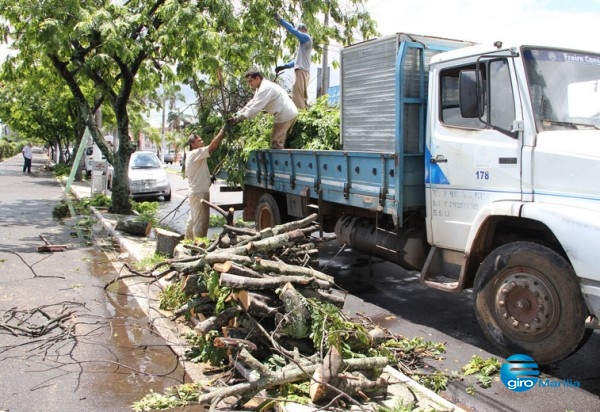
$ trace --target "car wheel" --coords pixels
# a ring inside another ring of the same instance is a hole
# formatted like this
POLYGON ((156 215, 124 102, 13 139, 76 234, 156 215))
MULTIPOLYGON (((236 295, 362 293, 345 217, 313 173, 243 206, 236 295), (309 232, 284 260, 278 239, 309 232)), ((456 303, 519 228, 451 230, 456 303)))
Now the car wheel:
POLYGON ((163 196, 165 201, 171 201, 171 193, 167 194, 169 195, 165 195, 163 196))

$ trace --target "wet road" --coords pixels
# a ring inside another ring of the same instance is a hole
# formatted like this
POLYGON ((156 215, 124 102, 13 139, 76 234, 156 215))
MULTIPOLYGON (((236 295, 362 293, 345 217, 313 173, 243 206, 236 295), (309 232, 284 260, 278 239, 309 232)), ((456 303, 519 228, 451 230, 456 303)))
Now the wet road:
POLYGON ((42 153, 35 152, 31 175, 21 173, 22 160, 19 156, 0 163, 0 190, 3 195, 0 204, 0 377, 0 411, 129 411, 132 403, 152 391, 163 392, 166 388, 185 382, 185 373, 168 345, 156 332, 143 311, 128 291, 116 286, 105 292, 104 285, 118 274, 112 262, 116 254, 97 223, 90 227, 81 216, 58 219, 52 216, 54 207, 66 198, 61 187, 52 174, 40 170, 45 163, 42 153), (52 244, 68 246, 65 252, 38 253, 37 247, 43 244, 40 234, 52 244), (64 322, 57 322, 64 315, 64 322))

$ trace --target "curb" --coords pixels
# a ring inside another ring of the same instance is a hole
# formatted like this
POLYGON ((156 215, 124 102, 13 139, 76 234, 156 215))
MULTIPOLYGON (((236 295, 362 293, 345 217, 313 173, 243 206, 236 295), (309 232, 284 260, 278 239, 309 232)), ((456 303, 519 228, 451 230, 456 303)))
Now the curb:
MULTIPOLYGON (((177 328, 175 324, 167 320, 168 315, 161 312, 157 307, 152 305, 152 294, 149 286, 140 283, 131 278, 127 278, 122 280, 141 309, 145 314, 156 331, 167 343, 178 357, 180 363, 189 377, 195 382, 203 381, 207 378, 200 369, 202 365, 193 362, 185 361, 185 352, 190 349, 190 345, 178 338, 181 333, 177 328)), ((114 225, 107 219, 93 206, 88 206, 94 216, 102 225, 106 231, 117 243, 120 248, 128 253, 133 260, 139 261, 145 257, 139 248, 134 247, 135 243, 125 237, 119 232, 114 229, 114 225)), ((79 201, 81 198, 75 189, 71 187, 71 192, 79 201)), ((122 267, 118 267, 116 262, 112 263, 118 273, 122 267)), ((166 286, 162 280, 161 285, 166 286)))
POLYGON ((465 410, 456 405, 429 389, 421 385, 397 369, 390 366, 385 366, 384 371, 407 386, 413 391, 419 393, 441 407, 444 411, 455 412, 466 412, 465 410))

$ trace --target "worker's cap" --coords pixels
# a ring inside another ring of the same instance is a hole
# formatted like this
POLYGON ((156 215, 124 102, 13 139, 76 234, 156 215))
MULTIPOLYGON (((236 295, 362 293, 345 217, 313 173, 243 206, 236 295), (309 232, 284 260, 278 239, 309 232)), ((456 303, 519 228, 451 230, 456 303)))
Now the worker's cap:
POLYGON ((296 28, 299 30, 307 30, 307 26, 303 23, 299 23, 296 28))

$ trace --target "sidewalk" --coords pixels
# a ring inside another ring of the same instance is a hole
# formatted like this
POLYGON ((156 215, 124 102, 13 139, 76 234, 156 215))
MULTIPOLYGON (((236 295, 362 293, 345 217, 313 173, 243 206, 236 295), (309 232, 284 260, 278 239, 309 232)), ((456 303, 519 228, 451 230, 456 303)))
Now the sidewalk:
MULTIPOLYGON (((156 240, 153 234, 145 238, 130 236, 114 229, 117 222, 117 216, 106 213, 102 213, 94 207, 90 206, 91 211, 97 220, 101 222, 108 235, 112 237, 126 253, 128 253, 133 260, 139 261, 154 254, 156 247, 156 240)), ((81 182, 73 182, 71 186, 71 193, 78 199, 92 197, 91 186, 87 180, 81 182)))
MULTIPOLYGON (((391 409, 401 405, 407 406, 414 402, 414 411, 449 411, 462 412, 461 408, 416 382, 398 370, 389 366, 383 371, 391 383, 388 388, 389 398, 385 405, 391 409)), ((116 216, 101 213, 95 208, 91 207, 92 212, 102 224, 109 235, 135 260, 140 260, 146 257, 153 255, 156 247, 156 241, 152 235, 147 238, 128 236, 114 229, 116 222, 116 216)), ((181 350, 186 347, 185 343, 180 342, 176 335, 181 335, 174 326, 165 324, 160 328, 160 332, 165 334, 165 339, 171 342, 179 342, 175 350, 177 354, 182 354, 181 350)), ((72 193, 79 199, 91 196, 91 188, 88 182, 73 182, 71 189, 72 193)), ((198 370, 198 364, 187 364, 186 369, 195 381, 203 379, 202 371, 198 370)), ((296 407, 285 407, 289 411, 298 411, 296 407)), ((137 285, 131 281, 128 286, 135 289, 137 285)), ((134 293, 137 296, 143 291, 136 289, 134 293)), ((298 410, 307 411, 304 407, 298 410)))

